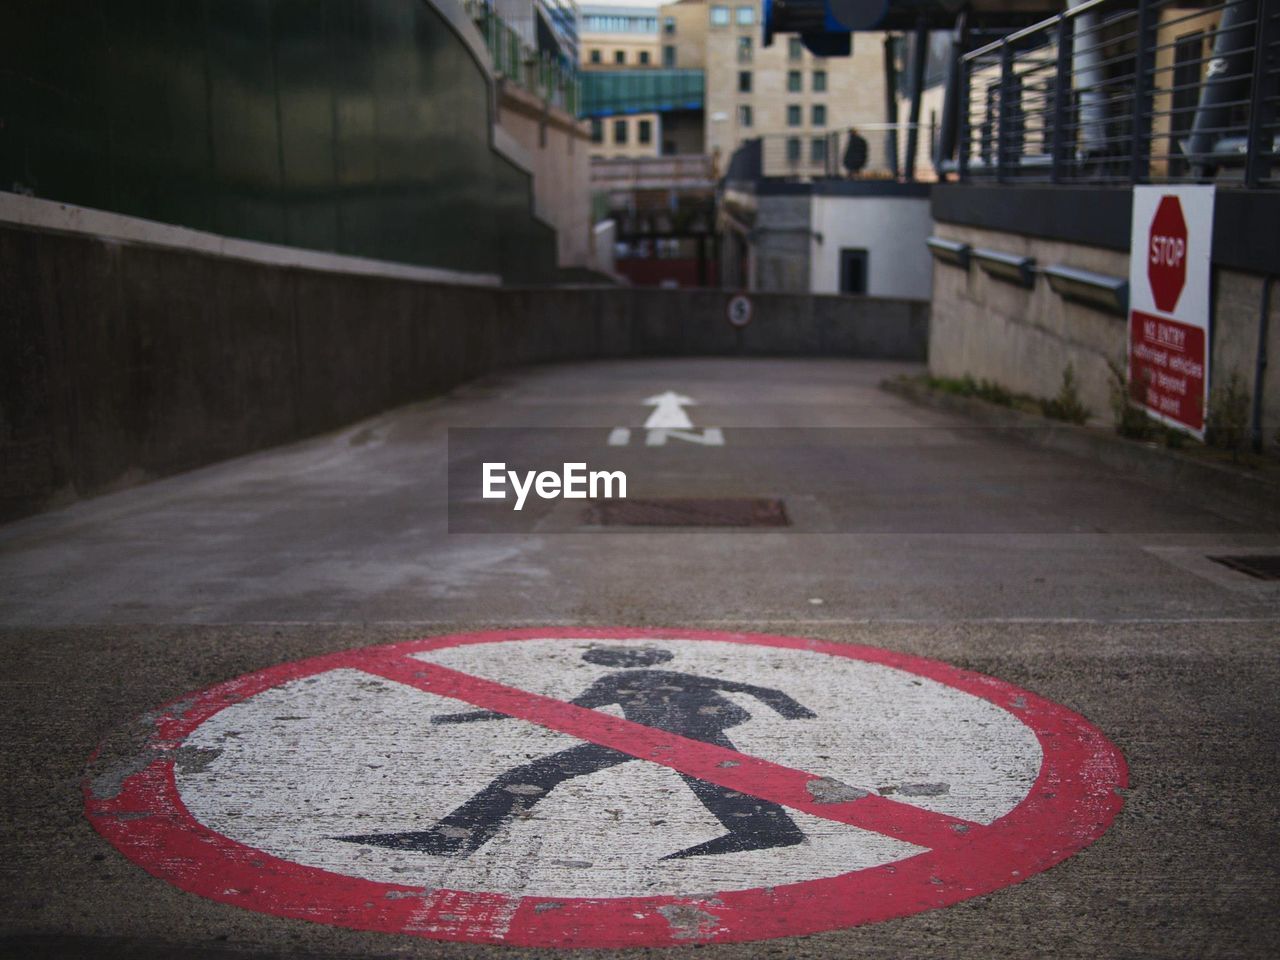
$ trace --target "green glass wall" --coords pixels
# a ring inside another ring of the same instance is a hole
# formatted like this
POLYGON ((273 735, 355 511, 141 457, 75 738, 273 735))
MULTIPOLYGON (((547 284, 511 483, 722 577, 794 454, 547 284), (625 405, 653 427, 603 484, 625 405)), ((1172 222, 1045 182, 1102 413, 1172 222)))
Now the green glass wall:
POLYGON ((580 74, 582 116, 600 117, 622 114, 702 109, 704 100, 704 74, 702 70, 692 69, 584 71, 580 74))
POLYGON ((551 280, 555 271, 555 233, 532 215, 530 178, 490 148, 490 79, 443 17, 424 0, 102 0, 46 0, 12 5, 0 34, 0 189, 261 241, 452 269, 500 273, 508 282, 551 280))

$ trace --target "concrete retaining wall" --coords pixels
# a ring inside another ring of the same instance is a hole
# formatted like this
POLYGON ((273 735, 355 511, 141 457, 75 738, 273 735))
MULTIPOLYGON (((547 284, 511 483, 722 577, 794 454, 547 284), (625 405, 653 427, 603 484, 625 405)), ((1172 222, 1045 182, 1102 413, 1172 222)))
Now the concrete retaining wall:
MULTIPOLYGON (((1110 418, 1108 359, 1124 368, 1126 353, 1126 318, 1061 299, 1041 275, 1029 290, 993 278, 972 263, 967 271, 935 262, 929 354, 931 373, 954 378, 967 374, 1036 396, 1056 395, 1067 363, 1072 363, 1083 401, 1095 415, 1110 418)), ((1213 272, 1213 304, 1210 387, 1224 385, 1234 372, 1253 394, 1263 277, 1217 266, 1213 272)), ((1031 237, 1009 232, 938 222, 934 233, 939 236, 1002 252, 1034 257, 1038 265, 1061 264, 1115 276, 1128 277, 1129 253, 1089 245, 1031 237)), ((1274 446, 1280 426, 1280 292, 1273 290, 1270 308, 1267 354, 1271 359, 1262 382, 1264 443, 1274 446)))
POLYGON ((10 517, 340 427, 390 407, 438 394, 485 372, 517 364, 613 357, 693 355, 828 355, 923 360, 928 336, 928 304, 922 301, 777 294, 756 294, 754 322, 741 332, 725 321, 726 292, 600 288, 506 288, 461 286, 299 268, 5 224, 0 230, 0 517, 10 517))

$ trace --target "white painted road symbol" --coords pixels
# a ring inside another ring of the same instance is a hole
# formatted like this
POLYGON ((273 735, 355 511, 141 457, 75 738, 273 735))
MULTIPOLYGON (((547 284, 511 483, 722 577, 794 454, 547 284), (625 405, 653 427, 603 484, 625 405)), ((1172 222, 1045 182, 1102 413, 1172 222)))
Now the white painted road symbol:
POLYGON ((646 405, 651 405, 655 407, 645 424, 646 429, 679 429, 688 430, 693 428, 693 423, 683 407, 696 403, 691 398, 678 394, 671 390, 649 398, 642 402, 646 405))
MULTIPOLYGON (((645 446, 665 446, 669 438, 706 446, 723 446, 725 442, 721 428, 710 427, 700 431, 696 430, 692 420, 684 408, 697 403, 691 398, 669 390, 644 400, 642 404, 655 407, 645 422, 646 437, 645 446)), ((608 442, 612 446, 625 446, 630 443, 632 431, 627 427, 617 427, 610 432, 608 442)))
POLYGON ((1059 862, 1100 837, 1118 811, 1126 774, 1119 752, 1081 716, 1001 681, 889 651, 786 637, 680 631, 552 628, 450 636, 315 658, 240 677, 157 712, 152 737, 138 756, 97 758, 86 782, 86 807, 93 825, 131 860, 188 891, 258 911, 352 927, 466 941, 565 947, 646 946, 806 934, 920 912, 1008 886, 1059 862))

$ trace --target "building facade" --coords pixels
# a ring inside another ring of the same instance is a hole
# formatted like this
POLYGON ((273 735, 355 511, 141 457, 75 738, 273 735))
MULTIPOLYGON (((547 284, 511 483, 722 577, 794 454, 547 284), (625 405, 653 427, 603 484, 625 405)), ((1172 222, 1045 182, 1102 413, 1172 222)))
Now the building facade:
POLYGON ((819 176, 829 172, 840 144, 832 135, 857 126, 869 144, 868 171, 885 167, 883 136, 885 104, 882 33, 854 33, 851 57, 815 58, 794 35, 781 36, 768 48, 762 46, 758 4, 709 0, 681 0, 661 7, 661 39, 663 61, 677 67, 701 67, 705 72, 704 142, 706 151, 725 160, 747 139, 762 138, 765 165, 770 175, 819 176))
MULTIPOLYGON (((601 72, 643 71, 657 68, 660 64, 660 49, 658 41, 658 6, 612 6, 585 4, 580 6, 578 31, 580 66, 584 71, 601 72)), ((635 113, 593 118, 591 123, 591 155, 606 158, 629 157, 656 157, 662 152, 661 116, 656 113, 635 113)))

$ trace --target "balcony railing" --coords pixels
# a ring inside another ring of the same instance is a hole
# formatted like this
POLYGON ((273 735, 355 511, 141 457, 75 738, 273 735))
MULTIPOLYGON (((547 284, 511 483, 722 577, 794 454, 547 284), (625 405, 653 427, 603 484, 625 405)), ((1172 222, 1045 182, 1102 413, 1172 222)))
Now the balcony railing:
POLYGON ((658 157, 593 158, 591 164, 591 184, 593 189, 600 190, 710 189, 714 187, 718 172, 712 157, 704 154, 658 157))
POLYGON ((814 179, 846 178, 859 179, 894 179, 898 176, 888 152, 898 143, 904 142, 910 124, 869 123, 859 125, 858 132, 867 144, 866 161, 860 169, 851 172, 844 165, 845 154, 849 139, 848 129, 825 132, 816 131, 765 135, 758 138, 760 170, 752 175, 769 178, 814 179))
POLYGON ((943 167, 968 180, 1114 183, 1236 181, 1253 188, 1280 186, 1280 129, 1277 125, 1277 105, 1280 100, 1280 0, 1136 0, 1094 0, 962 56, 957 160, 943 167))
POLYGON ((503 20, 482 0, 468 0, 466 7, 468 14, 481 32, 491 56, 495 72, 500 76, 574 116, 578 116, 581 102, 580 82, 576 66, 567 64, 526 44, 521 36, 503 20))

